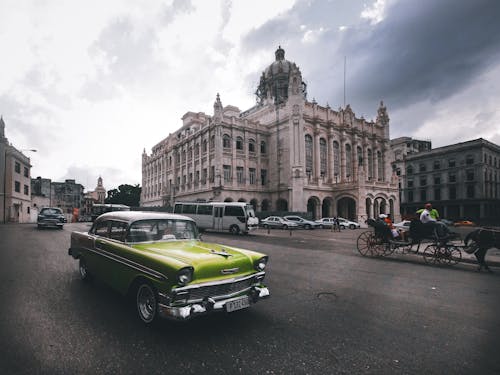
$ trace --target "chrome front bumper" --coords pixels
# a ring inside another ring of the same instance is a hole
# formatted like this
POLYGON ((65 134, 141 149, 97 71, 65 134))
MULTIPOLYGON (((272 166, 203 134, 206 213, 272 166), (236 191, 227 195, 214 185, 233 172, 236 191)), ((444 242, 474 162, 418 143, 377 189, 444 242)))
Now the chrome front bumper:
MULTIPOLYGON (((216 301, 211 298, 206 298, 201 302, 189 304, 181 307, 171 306, 160 302, 158 305, 158 313, 160 317, 177 320, 187 320, 193 317, 219 311, 224 311, 227 303, 246 297, 248 298, 250 304, 255 303, 262 299, 269 297, 270 293, 268 288, 263 286, 253 286, 247 294, 219 300, 216 301)), ((160 300, 163 299, 164 296, 160 295, 160 300)))

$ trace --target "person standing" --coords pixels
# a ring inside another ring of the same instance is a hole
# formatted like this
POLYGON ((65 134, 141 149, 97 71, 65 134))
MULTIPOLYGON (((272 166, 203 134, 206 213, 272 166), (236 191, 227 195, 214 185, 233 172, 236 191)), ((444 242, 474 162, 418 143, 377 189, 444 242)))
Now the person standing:
POLYGON ((339 232, 341 231, 340 226, 340 222, 338 218, 339 217, 334 217, 333 220, 333 225, 334 231, 339 231, 339 232))

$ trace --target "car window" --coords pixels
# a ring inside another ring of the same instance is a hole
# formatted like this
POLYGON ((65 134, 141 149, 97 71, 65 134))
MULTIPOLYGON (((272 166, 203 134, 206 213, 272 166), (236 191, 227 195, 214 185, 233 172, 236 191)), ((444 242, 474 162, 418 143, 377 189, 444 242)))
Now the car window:
POLYGON ((123 222, 115 221, 111 221, 111 224, 109 230, 109 237, 116 240, 120 241, 124 241, 127 228, 127 223, 123 222))
POLYGON ((129 230, 126 240, 128 242, 166 241, 174 240, 193 239, 198 238, 198 233, 196 225, 191 221, 185 220, 155 219, 153 220, 143 220, 137 221, 131 224, 129 230))
POLYGON ((101 221, 97 223, 96 224, 94 228, 94 234, 103 237, 108 237, 108 228, 109 222, 107 221, 101 221))
POLYGON ((62 213, 61 209, 57 208, 43 208, 40 213, 45 215, 58 214, 62 214, 62 213))

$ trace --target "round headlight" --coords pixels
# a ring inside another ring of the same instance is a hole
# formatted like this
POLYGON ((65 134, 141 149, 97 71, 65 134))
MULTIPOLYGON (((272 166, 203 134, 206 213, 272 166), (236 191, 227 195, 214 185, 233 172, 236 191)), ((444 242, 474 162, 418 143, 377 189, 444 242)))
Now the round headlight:
POLYGON ((255 266, 256 270, 261 271, 263 271, 265 268, 267 264, 268 258, 266 257, 261 257, 255 264, 255 266))
POLYGON ((177 279, 179 284, 181 285, 185 285, 192 281, 193 273, 193 269, 188 267, 186 268, 184 268, 179 271, 178 270, 177 279))

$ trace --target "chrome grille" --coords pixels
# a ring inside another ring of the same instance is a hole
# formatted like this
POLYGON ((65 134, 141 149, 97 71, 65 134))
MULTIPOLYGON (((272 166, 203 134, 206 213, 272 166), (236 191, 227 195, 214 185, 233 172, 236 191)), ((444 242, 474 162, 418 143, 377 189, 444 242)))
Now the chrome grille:
POLYGON ((203 286, 196 288, 189 288, 189 301, 197 300, 201 300, 206 297, 216 298, 217 297, 230 295, 239 293, 249 288, 253 284, 254 280, 252 277, 247 279, 238 281, 231 283, 203 286))

